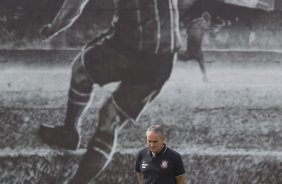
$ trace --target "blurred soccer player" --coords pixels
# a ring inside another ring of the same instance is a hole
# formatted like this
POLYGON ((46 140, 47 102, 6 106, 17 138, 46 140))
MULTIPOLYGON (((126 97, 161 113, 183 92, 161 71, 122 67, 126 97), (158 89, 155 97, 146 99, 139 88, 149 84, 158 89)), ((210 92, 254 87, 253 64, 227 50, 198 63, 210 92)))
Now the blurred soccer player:
POLYGON ((187 36, 188 34, 187 41, 187 48, 186 50, 184 59, 186 60, 190 60, 195 59, 199 64, 203 77, 203 81, 207 83, 208 80, 206 72, 204 56, 202 50, 202 45, 203 37, 205 32, 210 29, 211 17, 209 13, 205 12, 203 12, 201 17, 193 19, 191 23, 187 29, 187 36))

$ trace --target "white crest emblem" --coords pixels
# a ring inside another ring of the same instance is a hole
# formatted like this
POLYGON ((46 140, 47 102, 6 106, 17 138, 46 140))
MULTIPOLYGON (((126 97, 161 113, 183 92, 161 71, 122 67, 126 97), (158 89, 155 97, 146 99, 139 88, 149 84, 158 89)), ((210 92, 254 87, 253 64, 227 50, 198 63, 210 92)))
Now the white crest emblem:
POLYGON ((145 161, 143 161, 141 167, 143 168, 141 169, 146 169, 148 165, 149 164, 145 161))
POLYGON ((167 160, 163 160, 161 164, 161 168, 166 169, 168 166, 168 161, 167 160))

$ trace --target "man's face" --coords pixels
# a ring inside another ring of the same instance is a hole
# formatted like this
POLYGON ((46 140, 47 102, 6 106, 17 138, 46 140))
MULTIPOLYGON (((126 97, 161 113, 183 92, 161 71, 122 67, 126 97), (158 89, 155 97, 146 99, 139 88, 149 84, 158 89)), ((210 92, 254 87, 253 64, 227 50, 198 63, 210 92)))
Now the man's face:
POLYGON ((164 139, 159 133, 155 133, 155 132, 150 131, 146 133, 147 143, 149 150, 155 154, 159 153, 162 149, 164 145, 164 139))

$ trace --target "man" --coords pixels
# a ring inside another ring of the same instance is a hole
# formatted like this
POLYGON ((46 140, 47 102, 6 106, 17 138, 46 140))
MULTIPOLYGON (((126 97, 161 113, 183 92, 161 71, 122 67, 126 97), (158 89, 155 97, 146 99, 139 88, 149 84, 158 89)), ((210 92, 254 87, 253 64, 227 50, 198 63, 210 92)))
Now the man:
POLYGON ((182 159, 180 154, 175 151, 171 149, 164 143, 165 139, 164 131, 160 125, 152 125, 147 129, 146 134, 148 148, 143 149, 138 153, 135 165, 135 172, 137 173, 137 177, 140 184, 185 184, 185 175, 184 177, 185 171, 182 159))
MULTIPOLYGON (((120 82, 120 84, 100 110, 97 128, 90 142, 88 143, 87 150, 80 163, 78 170, 70 183, 75 184, 83 184, 95 179, 105 168, 111 160, 114 153, 117 142, 118 132, 129 122, 135 122, 141 114, 141 112, 146 104, 150 103, 159 93, 170 75, 177 51, 181 45, 180 41, 178 4, 178 0, 115 0, 116 10, 112 23, 108 31, 97 37, 85 46, 73 61, 66 116, 64 125, 53 127, 42 124, 39 130, 39 135, 43 141, 50 145, 55 145, 63 148, 76 150, 80 144, 80 136, 79 129, 80 119, 89 103, 92 91, 93 84, 98 84, 101 86, 111 82, 120 82)), ((57 14, 52 23, 44 26, 41 30, 41 36, 45 39, 50 39, 62 31, 71 26, 80 15, 89 0, 65 0, 60 10, 57 14)))
POLYGON ((204 56, 202 52, 202 43, 203 37, 205 32, 210 29, 211 17, 209 13, 207 12, 203 12, 201 16, 201 17, 193 19, 191 23, 187 29, 187 36, 188 34, 187 41, 187 48, 185 54, 185 60, 190 60, 194 59, 198 61, 203 77, 203 82, 208 82, 204 61, 204 56))

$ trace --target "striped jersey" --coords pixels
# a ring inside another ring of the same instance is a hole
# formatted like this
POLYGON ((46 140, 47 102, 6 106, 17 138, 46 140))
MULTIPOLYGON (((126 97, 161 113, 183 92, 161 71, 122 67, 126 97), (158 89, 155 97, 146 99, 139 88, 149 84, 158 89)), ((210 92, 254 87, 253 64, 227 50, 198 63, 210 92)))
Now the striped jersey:
POLYGON ((131 50, 137 50, 142 52, 158 54, 170 53, 174 53, 180 48, 181 44, 180 32, 179 27, 179 23, 178 0, 115 0, 117 10, 113 22, 115 32, 114 37, 115 39, 121 47, 131 50))

